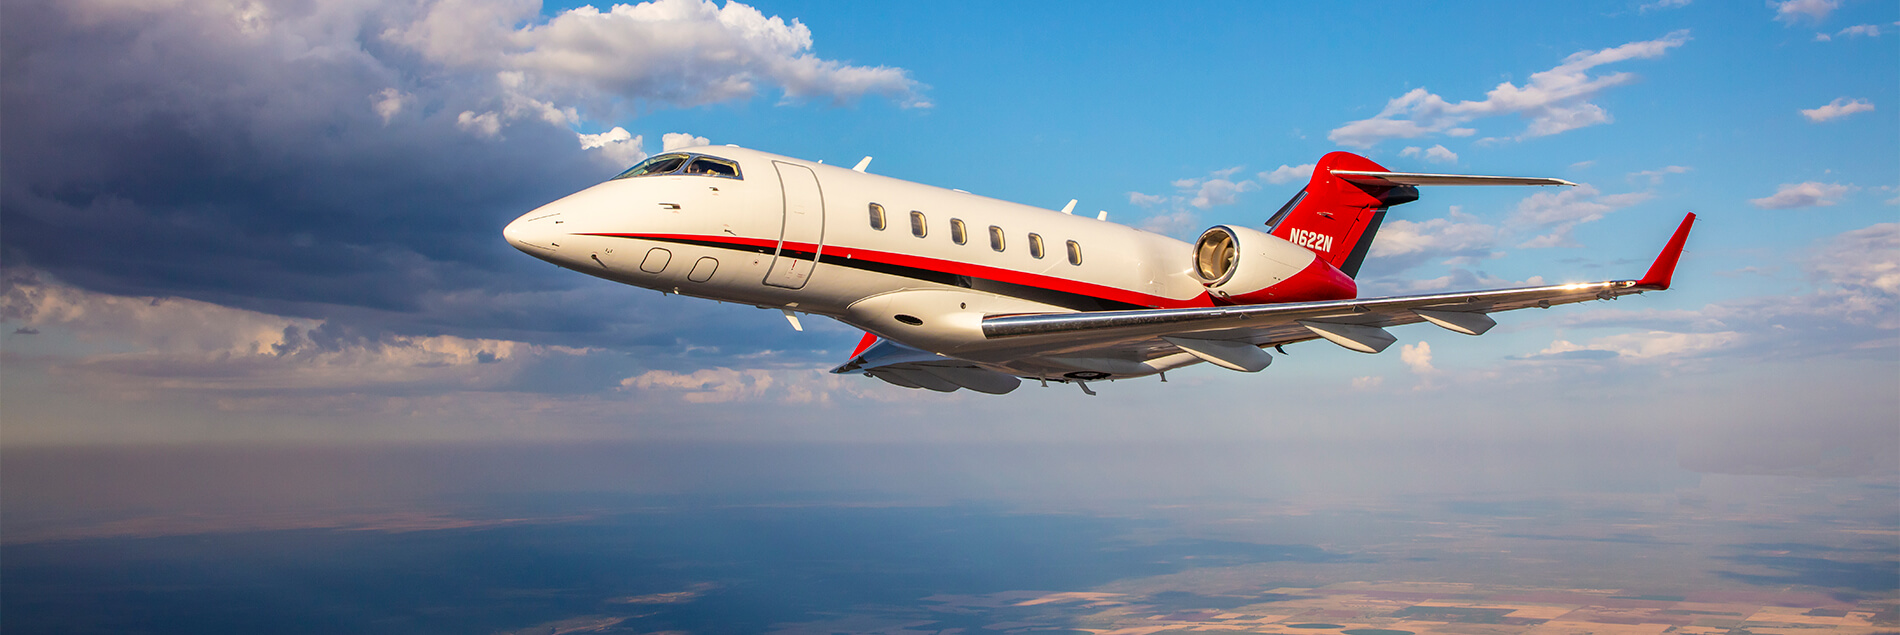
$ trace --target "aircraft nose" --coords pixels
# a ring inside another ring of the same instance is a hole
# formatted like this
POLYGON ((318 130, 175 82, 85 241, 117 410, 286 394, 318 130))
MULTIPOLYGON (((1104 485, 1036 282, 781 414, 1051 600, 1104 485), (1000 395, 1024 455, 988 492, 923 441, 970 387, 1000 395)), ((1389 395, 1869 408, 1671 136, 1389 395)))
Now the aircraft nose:
POLYGON ((550 251, 559 246, 556 242, 559 213, 542 208, 525 214, 511 222, 503 228, 502 235, 509 244, 524 252, 537 255, 550 251))

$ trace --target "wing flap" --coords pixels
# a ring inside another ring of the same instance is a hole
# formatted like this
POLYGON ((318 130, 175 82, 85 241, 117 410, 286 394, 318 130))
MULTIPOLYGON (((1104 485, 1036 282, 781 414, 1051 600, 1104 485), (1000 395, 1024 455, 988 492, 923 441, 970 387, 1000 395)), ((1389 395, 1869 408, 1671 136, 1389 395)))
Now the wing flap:
POLYGON ((962 388, 990 394, 1006 394, 1020 386, 1020 379, 1008 374, 979 367, 966 361, 947 357, 866 334, 854 352, 851 360, 831 370, 833 374, 862 373, 905 388, 920 388, 940 392, 953 392, 962 388))

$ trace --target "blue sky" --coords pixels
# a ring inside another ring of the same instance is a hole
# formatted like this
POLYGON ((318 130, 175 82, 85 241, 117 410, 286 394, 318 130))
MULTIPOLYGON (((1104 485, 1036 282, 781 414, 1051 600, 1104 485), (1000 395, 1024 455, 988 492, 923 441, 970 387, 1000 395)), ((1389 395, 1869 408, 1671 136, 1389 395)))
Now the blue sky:
POLYGON ((797 442, 1148 442, 1235 438, 1343 443, 1416 439, 1673 447, 1683 465, 1709 472, 1853 474, 1896 459, 1900 276, 1900 7, 1868 1, 1364 4, 703 3, 679 0, 612 10, 498 1, 320 3, 83 0, 9 5, 5 25, 0 209, 5 442, 14 445, 738 439, 797 442), (1213 223, 1260 223, 1304 182, 1303 167, 1336 148, 1360 152, 1395 170, 1561 177, 1584 185, 1570 190, 1433 188, 1389 216, 1361 285, 1376 294, 1637 277, 1686 211, 1702 215, 1671 292, 1510 316, 1483 339, 1412 326, 1379 357, 1305 343, 1258 376, 1198 367, 1158 381, 1114 383, 1092 400, 1067 386, 1002 396, 927 394, 821 372, 842 360, 858 333, 828 322, 794 334, 775 313, 655 294, 556 270, 512 251, 497 233, 505 221, 662 150, 669 135, 842 163, 873 155, 872 172, 1053 208, 1078 198, 1080 210, 1186 237, 1213 223))

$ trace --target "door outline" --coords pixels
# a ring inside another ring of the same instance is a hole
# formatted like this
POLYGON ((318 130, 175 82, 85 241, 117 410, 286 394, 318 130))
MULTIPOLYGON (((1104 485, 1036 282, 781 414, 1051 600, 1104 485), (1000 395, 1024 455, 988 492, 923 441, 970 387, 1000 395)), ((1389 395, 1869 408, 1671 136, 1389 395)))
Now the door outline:
POLYGON ((791 289, 802 289, 809 280, 822 251, 825 215, 825 207, 821 187, 815 173, 808 167, 774 160, 775 170, 779 177, 782 195, 781 218, 781 232, 773 253, 773 259, 763 281, 767 285, 791 289), (810 254, 795 246, 809 243, 814 246, 810 254), (787 249, 787 242, 795 244, 794 249, 787 249))

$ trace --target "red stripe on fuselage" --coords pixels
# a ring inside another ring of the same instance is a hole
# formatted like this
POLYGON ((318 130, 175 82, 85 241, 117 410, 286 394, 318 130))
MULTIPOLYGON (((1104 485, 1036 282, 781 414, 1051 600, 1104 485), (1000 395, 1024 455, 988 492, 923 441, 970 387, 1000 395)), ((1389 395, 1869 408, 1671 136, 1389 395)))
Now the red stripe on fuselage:
MULTIPOLYGON (((1142 306, 1162 308, 1214 307, 1211 296, 1205 292, 1188 299, 1175 299, 1070 279, 934 258, 835 245, 823 245, 824 256, 864 260, 892 265, 986 279, 1142 306)), ((710 235, 618 233, 582 233, 576 235, 662 240, 679 240, 725 244, 750 247, 777 248, 780 244, 777 240, 710 235)), ((819 251, 820 245, 785 241, 783 248, 808 252, 819 251)))

